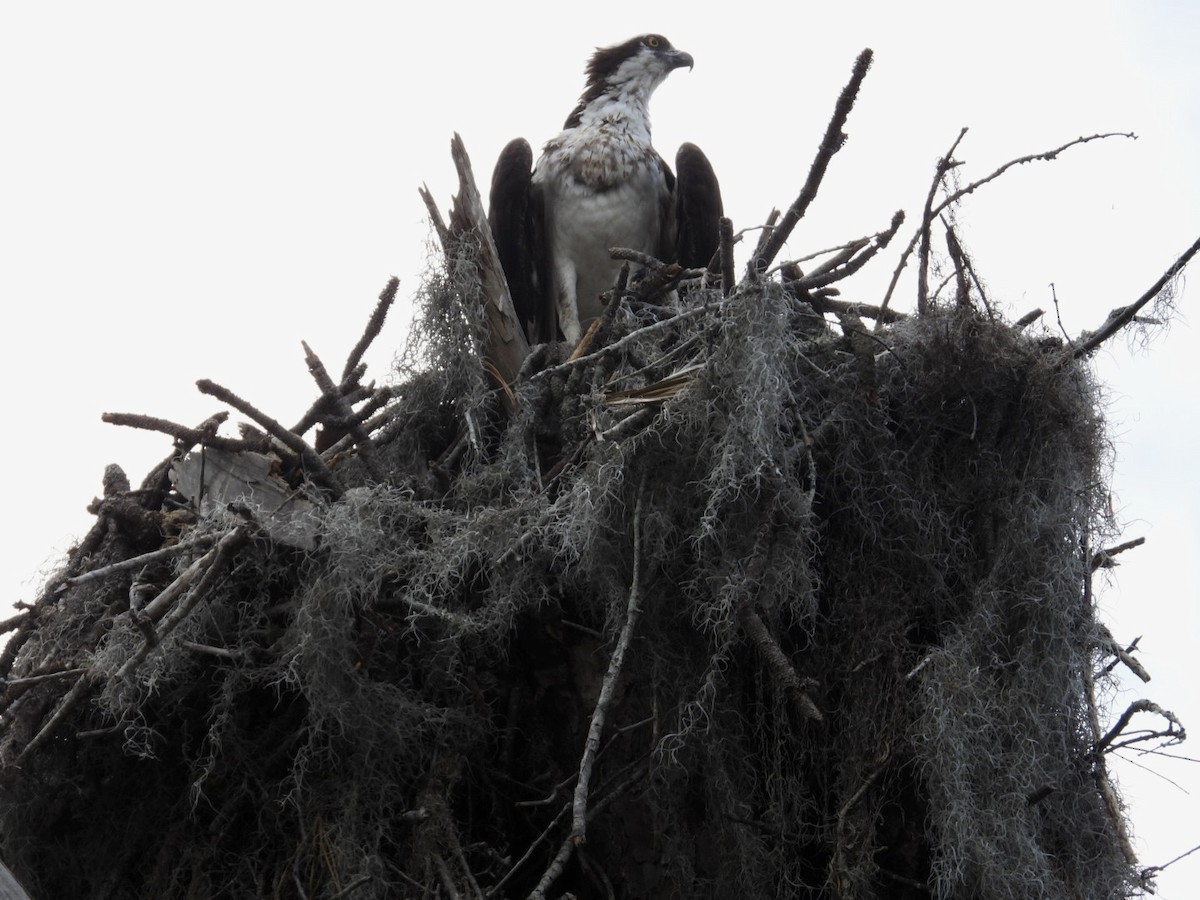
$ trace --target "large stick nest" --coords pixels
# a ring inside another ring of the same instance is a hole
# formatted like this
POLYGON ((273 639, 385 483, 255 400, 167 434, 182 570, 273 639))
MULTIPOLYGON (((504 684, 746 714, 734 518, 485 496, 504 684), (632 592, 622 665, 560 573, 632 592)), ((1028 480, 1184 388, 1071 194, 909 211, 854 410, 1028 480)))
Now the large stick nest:
POLYGON ((309 354, 324 396, 304 422, 286 430, 219 386, 203 384, 271 432, 220 438, 212 421, 196 429, 115 418, 172 431, 180 449, 136 491, 112 468, 96 526, 21 620, 0 661, 6 684, 0 754, 2 854, 36 898, 528 896, 1079 898, 1136 894, 1139 874, 1103 758, 1123 737, 1102 727, 1099 703, 1116 659, 1137 666, 1098 621, 1089 583, 1111 529, 1104 514, 1106 440, 1094 382, 1076 346, 1003 322, 974 292, 961 257, 955 298, 924 297, 922 316, 878 315, 876 328, 789 266, 777 279, 758 266, 739 285, 694 285, 679 304, 646 281, 620 292, 586 353, 567 361, 563 347, 536 348, 508 389, 495 389, 477 258, 462 239, 443 273, 430 277, 397 385, 383 393, 358 388, 360 346, 336 385, 309 354), (322 416, 347 436, 322 457, 301 436, 322 416), (219 470, 245 489, 200 500, 219 470), (251 480, 248 460, 269 461, 251 480))

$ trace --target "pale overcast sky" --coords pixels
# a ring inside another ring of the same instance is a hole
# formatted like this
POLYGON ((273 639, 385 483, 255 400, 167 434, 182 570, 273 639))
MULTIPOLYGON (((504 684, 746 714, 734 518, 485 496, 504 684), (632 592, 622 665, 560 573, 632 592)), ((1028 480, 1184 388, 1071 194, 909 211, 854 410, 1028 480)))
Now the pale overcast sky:
MULTIPOLYGON (((447 142, 461 132, 483 184, 502 143, 519 134, 538 144, 555 134, 582 88, 582 65, 591 48, 653 29, 695 56, 696 69, 673 74, 652 103, 656 143, 668 158, 683 139, 698 142, 714 162, 735 227, 749 227, 794 198, 855 55, 869 45, 877 56, 821 193, 784 253, 794 256, 881 229, 898 207, 916 219, 936 159, 965 125, 962 178, 977 178, 1007 160, 1095 132, 1132 131, 1139 135, 1072 149, 1056 162, 1022 167, 968 201, 961 212, 967 246, 993 294, 1013 316, 1050 303, 1053 282, 1068 332, 1097 327, 1111 308, 1133 301, 1200 233, 1200 6, 1194 0, 790 3, 604 2, 602 16, 565 3, 446 4, 261 2, 109 2, 6 3, 0 11, 0 172, 0 295, 10 322, 0 335, 6 429, 0 454, 9 487, 0 581, 4 601, 33 600, 41 578, 90 524, 84 506, 98 493, 104 464, 119 461, 135 483, 171 449, 165 437, 104 426, 102 411, 142 412, 194 424, 220 408, 193 388, 197 378, 218 380, 286 422, 296 418, 313 396, 299 343, 306 338, 330 365, 340 365, 389 275, 400 275, 402 298, 418 288, 429 232, 415 188, 424 181, 444 205, 455 188, 447 142)), ((1196 291, 1183 291, 1171 330, 1142 351, 1116 340, 1099 357, 1117 459, 1113 489, 1129 537, 1147 536, 1148 545, 1124 558, 1101 599, 1118 640, 1142 636, 1142 657, 1156 678, 1142 692, 1200 729, 1197 700, 1198 478, 1191 451, 1198 439, 1196 291)), ((1198 765, 1150 756, 1120 770, 1144 864, 1160 864, 1200 843, 1198 765)), ((1160 897, 1189 900, 1200 877, 1200 853, 1163 873, 1160 897)), ((896 258, 890 255, 844 287, 851 298, 875 302, 896 258)), ((407 309, 399 308, 368 360, 380 378, 403 337, 407 309)), ((912 288, 902 288, 895 305, 910 309, 912 288)))

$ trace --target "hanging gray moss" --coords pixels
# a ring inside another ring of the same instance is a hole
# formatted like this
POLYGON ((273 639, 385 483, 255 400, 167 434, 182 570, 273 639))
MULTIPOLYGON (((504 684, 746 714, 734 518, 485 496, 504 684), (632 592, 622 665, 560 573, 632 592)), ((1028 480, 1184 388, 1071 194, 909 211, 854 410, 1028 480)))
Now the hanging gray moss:
MULTIPOLYGON (((531 376, 518 388, 519 414, 504 420, 471 358, 413 376, 391 408, 380 483, 349 461, 335 470, 344 491, 315 507, 316 549, 303 551, 273 542, 243 509, 176 510, 177 533, 127 537, 119 557, 173 543, 181 552, 141 578, 159 591, 235 529, 245 534, 189 614, 147 651, 146 623, 128 610, 134 569, 66 588, 68 578, 113 560, 77 553, 49 588, 9 672, 1 814, 5 855, 37 897, 205 897, 408 896, 451 882, 520 897, 533 890, 569 825, 563 814, 637 569, 642 612, 614 694, 595 772, 586 850, 567 863, 558 888, 587 896, 606 880, 630 896, 1050 897, 1129 895, 1137 879, 1098 779, 1091 706, 1107 646, 1087 589, 1096 539, 1104 536, 1105 438, 1092 377, 1055 339, 1026 335, 969 307, 943 309, 872 332, 813 326, 814 310, 776 281, 689 296, 695 315, 645 331, 659 311, 627 312, 615 322, 620 351, 531 376), (75 677, 85 679, 84 695, 51 737, 26 752, 75 677), (669 374, 687 367, 689 383, 667 400, 615 404, 669 374), (463 450, 434 477, 428 461, 460 439, 463 450), (30 684, 49 668, 82 672, 30 684)), ((450 283, 433 283, 419 341, 433 359, 463 338, 434 312, 460 302, 450 283)))

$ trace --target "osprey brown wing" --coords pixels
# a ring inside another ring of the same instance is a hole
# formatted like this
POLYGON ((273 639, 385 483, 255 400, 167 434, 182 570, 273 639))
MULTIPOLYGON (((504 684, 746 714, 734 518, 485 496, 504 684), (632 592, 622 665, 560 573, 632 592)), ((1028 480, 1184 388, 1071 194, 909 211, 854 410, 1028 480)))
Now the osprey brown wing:
POLYGON ((719 242, 719 219, 724 214, 719 185, 714 171, 706 155, 695 144, 683 143, 676 156, 675 214, 677 231, 676 235, 675 260, 685 268, 706 267, 716 254, 719 242))
POLYGON ((532 189, 531 178, 533 159, 530 143, 522 138, 516 138, 508 143, 501 153, 494 168, 489 198, 488 222, 507 282, 515 311, 529 341, 535 343, 547 339, 540 334, 548 317, 539 290, 535 262, 535 246, 540 237, 540 202, 532 189))

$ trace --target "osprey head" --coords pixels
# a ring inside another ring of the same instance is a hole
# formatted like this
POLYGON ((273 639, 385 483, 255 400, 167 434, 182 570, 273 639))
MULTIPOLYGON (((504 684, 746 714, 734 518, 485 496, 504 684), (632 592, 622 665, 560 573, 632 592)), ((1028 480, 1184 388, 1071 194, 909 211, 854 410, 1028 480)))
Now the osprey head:
POLYGON ((692 68, 694 61, 691 55, 673 47, 666 38, 658 34, 646 34, 611 47, 598 48, 588 62, 586 70, 587 82, 584 101, 613 89, 623 92, 635 92, 647 97, 662 83, 670 72, 681 67, 692 68))

